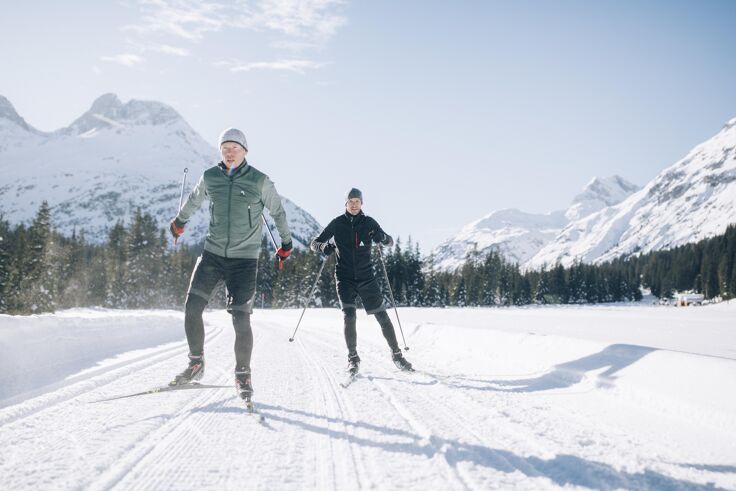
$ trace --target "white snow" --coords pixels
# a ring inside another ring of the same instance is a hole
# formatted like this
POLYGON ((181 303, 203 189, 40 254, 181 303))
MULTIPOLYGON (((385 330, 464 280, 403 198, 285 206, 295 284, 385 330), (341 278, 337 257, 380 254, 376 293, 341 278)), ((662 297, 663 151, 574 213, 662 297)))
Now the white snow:
MULTIPOLYGON (((0 402, 0 483, 3 489, 555 489, 735 489, 736 480, 736 302, 695 308, 658 307, 636 304, 495 309, 399 309, 410 350, 405 354, 420 371, 410 375, 395 370, 375 319, 360 314, 358 321, 362 376, 346 390, 339 386, 346 360, 339 309, 308 309, 294 343, 288 342, 301 310, 257 310, 253 316, 255 343, 253 363, 255 396, 266 424, 246 414, 232 389, 185 391, 95 403, 97 399, 144 390, 167 382, 187 362, 181 312, 78 310, 28 317, 0 316, 0 371, 3 375, 0 402)), ((226 312, 206 312, 206 383, 231 385, 233 363, 233 330, 226 312)))
POLYGON ((555 240, 561 232, 569 223, 616 204, 620 202, 638 190, 638 186, 630 183, 621 177, 616 175, 605 178, 593 178, 573 200, 567 210, 541 214, 528 213, 515 209, 497 210, 467 225, 455 236, 450 238, 433 251, 436 268, 442 270, 455 270, 462 266, 468 253, 475 251, 482 255, 494 250, 500 253, 506 260, 523 265, 537 255, 541 249, 555 240))
POLYGON ((573 221, 552 241, 540 250, 525 266, 531 268, 553 265, 558 262, 568 267, 576 260, 595 263, 600 263, 622 256, 675 247, 724 233, 727 226, 736 222, 736 125, 729 122, 715 136, 697 146, 682 159, 660 173, 642 189, 619 203, 573 221))

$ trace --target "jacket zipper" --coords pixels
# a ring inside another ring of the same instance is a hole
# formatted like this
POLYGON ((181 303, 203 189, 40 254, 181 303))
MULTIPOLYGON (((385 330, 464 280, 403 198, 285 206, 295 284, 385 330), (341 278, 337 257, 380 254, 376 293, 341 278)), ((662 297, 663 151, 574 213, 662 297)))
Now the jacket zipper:
POLYGON ((249 227, 252 228, 253 228, 251 216, 251 206, 249 203, 248 207, 248 211, 249 227))
POLYGON ((227 259, 227 251, 229 247, 230 240, 231 218, 231 204, 233 181, 232 175, 229 179, 230 183, 229 182, 228 202, 228 206, 227 221, 228 219, 227 228, 227 239, 225 248, 224 253, 227 259))
POLYGON ((357 247, 358 241, 357 243, 358 236, 356 231, 355 233, 354 220, 355 219, 351 219, 351 229, 355 238, 355 244, 353 250, 353 264, 354 280, 357 280, 357 262, 356 253, 357 247))

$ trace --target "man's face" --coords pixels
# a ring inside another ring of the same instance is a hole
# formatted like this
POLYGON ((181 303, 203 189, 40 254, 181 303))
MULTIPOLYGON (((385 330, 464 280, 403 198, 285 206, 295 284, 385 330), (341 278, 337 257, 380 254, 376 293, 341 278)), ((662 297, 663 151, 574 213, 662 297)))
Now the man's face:
POLYGON ((362 201, 358 198, 353 198, 349 200, 348 200, 346 204, 346 208, 348 212, 352 215, 356 215, 360 212, 362 205, 362 201))
POLYGON ((229 168, 239 165, 244 159, 247 152, 242 146, 234 142, 226 142, 221 145, 221 153, 224 164, 229 168))

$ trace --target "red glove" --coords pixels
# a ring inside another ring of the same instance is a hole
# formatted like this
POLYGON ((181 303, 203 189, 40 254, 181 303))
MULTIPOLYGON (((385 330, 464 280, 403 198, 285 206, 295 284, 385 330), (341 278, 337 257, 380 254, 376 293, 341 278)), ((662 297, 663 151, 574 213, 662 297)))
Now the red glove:
POLYGON ((281 247, 277 250, 276 254, 281 260, 288 258, 290 255, 293 247, 291 242, 287 243, 283 243, 281 247))
POLYGON ((291 242, 287 243, 282 243, 282 246, 276 251, 276 255, 278 259, 279 263, 279 269, 281 269, 283 261, 290 256, 293 247, 291 242))
POLYGON ((183 224, 179 225, 180 221, 179 223, 176 219, 176 218, 171 221, 170 226, 170 231, 171 235, 174 237, 174 241, 175 245, 178 239, 184 232, 184 228, 183 224))

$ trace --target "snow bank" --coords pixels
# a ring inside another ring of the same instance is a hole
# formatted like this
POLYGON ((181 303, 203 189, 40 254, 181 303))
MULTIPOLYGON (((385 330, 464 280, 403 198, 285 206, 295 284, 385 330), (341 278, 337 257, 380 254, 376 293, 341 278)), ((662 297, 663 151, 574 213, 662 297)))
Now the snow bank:
POLYGON ((16 316, 0 315, 0 407, 21 400, 47 385, 61 382, 66 378, 98 365, 102 361, 123 353, 171 342, 180 341, 184 338, 182 313, 171 311, 125 311, 82 309, 73 309, 54 314, 46 314, 30 316, 16 316))

